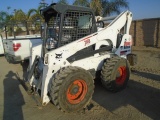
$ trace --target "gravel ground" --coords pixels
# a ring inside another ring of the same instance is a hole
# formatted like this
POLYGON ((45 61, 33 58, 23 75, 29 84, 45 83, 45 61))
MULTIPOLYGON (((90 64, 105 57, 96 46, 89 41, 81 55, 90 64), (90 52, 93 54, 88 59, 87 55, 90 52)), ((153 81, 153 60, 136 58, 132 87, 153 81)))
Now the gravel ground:
POLYGON ((100 82, 95 82, 95 91, 90 105, 87 110, 83 111, 80 113, 64 113, 60 111, 51 103, 41 109, 38 108, 32 98, 27 94, 22 86, 18 80, 23 78, 26 74, 27 63, 19 64, 10 64, 5 60, 4 56, 0 56, 0 119, 7 120, 33 120, 37 119, 44 120, 44 119, 51 120, 94 120, 115 120, 119 119, 126 120, 152 120, 150 119, 159 120, 160 118, 160 113, 159 115, 160 107, 160 49, 150 48, 142 47, 144 48, 137 47, 133 48, 134 53, 136 53, 138 57, 138 61, 137 65, 132 68, 132 73, 126 89, 120 92, 116 93, 111 93, 105 90, 102 86, 100 82))

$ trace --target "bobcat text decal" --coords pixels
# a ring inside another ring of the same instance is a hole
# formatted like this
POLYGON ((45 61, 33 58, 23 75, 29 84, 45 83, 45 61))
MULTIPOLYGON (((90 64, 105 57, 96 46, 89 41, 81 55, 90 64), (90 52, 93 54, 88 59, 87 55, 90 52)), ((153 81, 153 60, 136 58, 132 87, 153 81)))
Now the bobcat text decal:
POLYGON ((62 53, 60 54, 56 54, 56 59, 61 59, 62 57, 62 53))

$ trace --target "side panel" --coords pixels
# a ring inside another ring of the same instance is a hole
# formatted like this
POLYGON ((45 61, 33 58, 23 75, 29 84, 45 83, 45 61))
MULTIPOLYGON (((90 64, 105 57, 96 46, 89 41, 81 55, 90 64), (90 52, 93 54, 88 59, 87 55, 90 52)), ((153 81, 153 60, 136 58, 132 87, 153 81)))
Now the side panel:
POLYGON ((115 53, 119 56, 126 58, 126 56, 132 52, 131 49, 132 42, 132 38, 131 35, 125 34, 124 36, 123 34, 122 40, 120 45, 115 53))
POLYGON ((97 57, 95 57, 95 56, 80 60, 76 61, 71 64, 71 66, 77 66, 83 68, 87 70, 94 69, 96 71, 101 70, 101 69, 103 65, 104 60, 111 57, 112 54, 111 53, 107 53, 102 55, 101 55, 97 57))

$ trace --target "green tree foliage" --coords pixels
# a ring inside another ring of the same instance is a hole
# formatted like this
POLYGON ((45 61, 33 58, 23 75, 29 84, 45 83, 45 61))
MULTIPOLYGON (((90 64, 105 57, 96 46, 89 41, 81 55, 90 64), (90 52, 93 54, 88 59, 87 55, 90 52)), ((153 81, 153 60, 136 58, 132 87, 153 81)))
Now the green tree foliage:
POLYGON ((26 15, 23 11, 24 10, 18 9, 20 10, 15 10, 14 16, 13 16, 11 20, 14 21, 26 21, 27 20, 27 16, 26 15))
MULTIPOLYGON (((112 14, 113 13, 119 14, 121 12, 121 8, 129 8, 129 2, 128 4, 127 0, 74 0, 73 5, 83 6, 92 8, 95 13, 95 15, 108 16, 112 14)), ((9 6, 7 8, 8 12, 2 11, 0 11, 0 23, 8 23, 10 21, 24 21, 27 31, 28 34, 30 29, 27 25, 27 21, 32 21, 34 22, 30 24, 33 24, 37 26, 37 22, 35 21, 42 21, 43 19, 40 13, 40 9, 41 9, 47 6, 48 4, 44 1, 46 0, 41 0, 40 5, 37 9, 30 9, 27 13, 23 12, 24 11, 20 9, 18 10, 14 9, 14 13, 13 15, 9 14, 9 10, 12 8, 9 6)), ((67 4, 68 4, 68 0, 58 0, 58 3, 67 4)), ((53 2, 53 0, 52 0, 52 4, 53 2)), ((38 26, 40 26, 39 24, 38 26)))
POLYGON ((73 5, 83 6, 88 7, 90 6, 90 0, 75 0, 73 3, 73 5))
MULTIPOLYGON (((30 9, 27 14, 28 18, 28 21, 30 21, 30 24, 28 25, 32 26, 30 25, 31 23, 33 27, 34 25, 35 30, 39 30, 41 25, 40 22, 41 21, 43 21, 43 18, 41 14, 40 15, 40 11, 43 7, 44 8, 41 4, 37 9, 30 9)), ((33 29, 31 26, 29 30, 33 30, 33 29)))
POLYGON ((73 3, 73 5, 77 5, 82 6, 89 7, 93 9, 95 13, 95 15, 103 15, 107 16, 112 14, 113 13, 119 14, 120 13, 120 9, 123 8, 127 8, 128 10, 129 6, 127 0, 75 0, 73 3))
POLYGON ((125 0, 102 0, 101 3, 102 1, 103 15, 112 15, 110 14, 115 13, 119 14, 121 12, 120 9, 121 8, 127 8, 128 10, 129 6, 129 3, 125 0))
MULTIPOLYGON (((43 9, 44 8, 48 6, 48 4, 44 1, 46 0, 41 0, 40 5, 43 9)), ((53 1, 52 0, 52 2, 53 2, 53 1)))
POLYGON ((90 8, 93 9, 96 16, 98 15, 102 15, 102 8, 103 10, 102 5, 100 0, 91 0, 90 4, 90 8))
POLYGON ((67 4, 68 4, 68 1, 66 0, 60 0, 56 3, 67 4))
POLYGON ((41 17, 40 10, 44 7, 41 5, 36 9, 30 9, 27 14, 27 18, 29 21, 42 20, 43 20, 42 15, 41 17))
POLYGON ((4 29, 5 24, 9 23, 12 17, 12 15, 9 15, 8 12, 1 11, 0 14, 0 32, 1 30, 4 31, 1 29, 4 29))
POLYGON ((0 22, 5 22, 8 16, 9 16, 7 12, 3 11, 0 11, 0 22))
MULTIPOLYGON (((27 34, 29 34, 29 32, 32 28, 39 29, 41 24, 40 25, 40 21, 43 21, 43 19, 40 13, 40 9, 44 8, 44 3, 46 6, 45 0, 41 0, 41 2, 40 6, 36 9, 31 9, 27 12, 26 13, 21 9, 17 9, 19 10, 15 9, 13 10, 12 14, 9 14, 9 10, 12 8, 9 6, 7 8, 7 12, 4 11, 0 11, 0 27, 3 28, 6 23, 8 27, 8 30, 10 30, 11 26, 12 28, 14 23, 14 27, 15 25, 17 29, 23 27, 21 26, 26 27, 27 34)), ((21 29, 17 30, 17 31, 21 31, 19 30, 21 29)), ((13 31, 13 28, 12 29, 13 31)))

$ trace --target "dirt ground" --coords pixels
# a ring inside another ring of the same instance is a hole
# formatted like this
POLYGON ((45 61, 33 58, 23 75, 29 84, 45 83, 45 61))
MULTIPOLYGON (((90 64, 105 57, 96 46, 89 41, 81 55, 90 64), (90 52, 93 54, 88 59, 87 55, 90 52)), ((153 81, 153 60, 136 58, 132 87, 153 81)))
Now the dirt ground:
POLYGON ((7 120, 38 120, 38 119, 42 120, 46 119, 47 120, 118 120, 152 120, 150 119, 159 120, 160 118, 160 59, 160 49, 141 47, 134 47, 132 51, 138 55, 138 61, 137 65, 132 68, 132 73, 126 89, 120 92, 116 93, 111 93, 107 91, 102 86, 100 82, 95 82, 95 89, 93 97, 91 104, 88 109, 80 113, 64 113, 60 111, 51 103, 41 109, 38 108, 32 98, 27 94, 22 86, 18 80, 23 78, 26 74, 27 64, 8 64, 3 55, 0 58, 0 119, 7 120))

